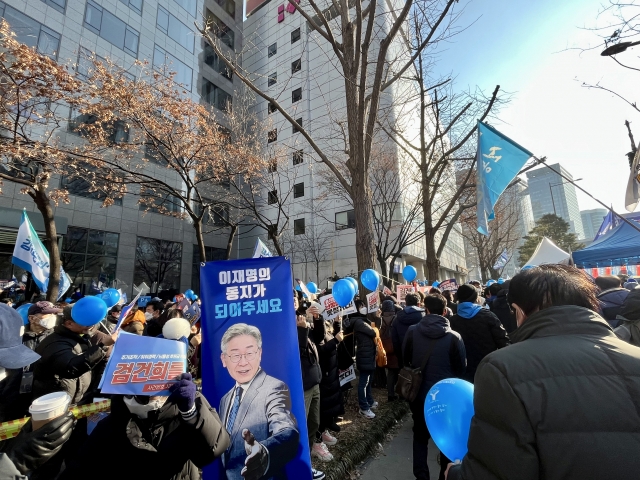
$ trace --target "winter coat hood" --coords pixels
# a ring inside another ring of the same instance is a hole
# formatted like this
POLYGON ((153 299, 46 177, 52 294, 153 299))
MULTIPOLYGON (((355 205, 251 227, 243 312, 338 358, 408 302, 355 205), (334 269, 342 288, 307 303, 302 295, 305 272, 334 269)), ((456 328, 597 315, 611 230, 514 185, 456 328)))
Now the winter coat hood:
POLYGON ((441 338, 449 332, 451 332, 449 321, 445 317, 434 314, 428 314, 422 318, 420 322, 415 327, 421 335, 434 339, 441 338))
POLYGON ((458 304, 457 314, 462 317, 468 319, 474 317, 483 307, 477 304, 469 302, 463 302, 458 304))
POLYGON ((397 320, 400 323, 409 326, 416 324, 415 318, 420 318, 424 315, 425 309, 415 306, 407 306, 402 309, 403 315, 398 315, 397 320))
MULTIPOLYGON (((597 297, 601 304, 602 316, 609 321, 613 321, 620 312, 622 306, 630 291, 624 288, 614 288, 616 289, 611 289, 601 292, 597 297)), ((617 325, 611 325, 615 327, 617 325)))

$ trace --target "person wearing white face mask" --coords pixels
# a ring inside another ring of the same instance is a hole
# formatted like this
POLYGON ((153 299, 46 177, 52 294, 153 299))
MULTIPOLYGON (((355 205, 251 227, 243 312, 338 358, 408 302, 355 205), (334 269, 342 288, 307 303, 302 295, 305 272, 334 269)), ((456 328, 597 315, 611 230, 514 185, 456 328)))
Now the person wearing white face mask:
POLYGON ((29 323, 28 328, 23 337, 23 344, 35 351, 38 345, 51 333, 58 322, 58 314, 62 312, 62 309, 57 308, 51 303, 44 300, 30 306, 28 310, 28 317, 29 323))

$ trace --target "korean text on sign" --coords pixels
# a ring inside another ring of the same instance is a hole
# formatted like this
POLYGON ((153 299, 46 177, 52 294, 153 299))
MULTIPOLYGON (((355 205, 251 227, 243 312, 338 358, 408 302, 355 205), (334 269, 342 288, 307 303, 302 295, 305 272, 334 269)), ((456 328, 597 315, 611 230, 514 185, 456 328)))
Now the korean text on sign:
POLYGON ((256 315, 271 313, 279 313, 283 311, 281 298, 268 298, 269 289, 267 285, 271 278, 270 268, 261 268, 220 271, 218 275, 219 284, 225 288, 225 303, 216 304, 214 308, 216 319, 223 318, 256 315))

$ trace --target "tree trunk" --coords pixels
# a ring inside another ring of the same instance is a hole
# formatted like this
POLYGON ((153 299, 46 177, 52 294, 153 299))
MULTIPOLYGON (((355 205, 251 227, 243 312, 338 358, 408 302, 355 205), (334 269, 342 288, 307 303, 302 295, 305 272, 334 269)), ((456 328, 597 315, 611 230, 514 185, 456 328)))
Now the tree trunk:
POLYGON ((225 257, 226 260, 229 260, 231 257, 232 248, 234 239, 237 232, 238 226, 233 224, 230 228, 230 232, 229 232, 226 250, 225 257))
POLYGON ((204 243, 202 224, 202 219, 192 218, 194 228, 200 256, 200 263, 206 262, 206 251, 204 243))
POLYGON ((46 300, 56 304, 59 295, 60 273, 61 262, 57 239, 57 233, 53 210, 51 203, 46 191, 47 184, 38 184, 34 190, 33 199, 44 220, 47 247, 49 252, 49 262, 50 266, 49 279, 46 295, 46 300))
MULTIPOLYGON (((431 282, 438 280, 440 264, 435 244, 436 242, 436 232, 432 225, 433 225, 431 210, 431 205, 429 201, 423 201, 424 228, 425 230, 426 258, 427 280, 431 282)), ((428 198, 428 196, 423 196, 423 198, 428 198)))
POLYGON ((373 214, 371 194, 367 179, 362 171, 356 175, 360 178, 353 177, 352 192, 352 196, 356 225, 356 249, 357 267, 358 271, 362 271, 366 269, 376 269, 375 231, 373 224, 373 214))
POLYGON ((284 253, 281 245, 279 239, 274 235, 269 233, 269 237, 272 241, 277 252, 278 256, 284 256, 284 253))

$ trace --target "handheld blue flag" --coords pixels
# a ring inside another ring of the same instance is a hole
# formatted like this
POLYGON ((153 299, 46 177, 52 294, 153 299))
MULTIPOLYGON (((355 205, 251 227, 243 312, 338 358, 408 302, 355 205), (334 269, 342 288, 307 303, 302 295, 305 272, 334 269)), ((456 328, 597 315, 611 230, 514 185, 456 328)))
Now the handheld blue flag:
POLYGON ((494 218, 493 208, 497 200, 527 161, 533 154, 486 124, 478 121, 477 180, 477 219, 478 225, 477 230, 484 235, 489 235, 488 222, 494 218))
POLYGON ((493 266, 492 268, 495 270, 503 268, 508 262, 509 260, 508 254, 506 249, 504 249, 500 256, 493 266))

